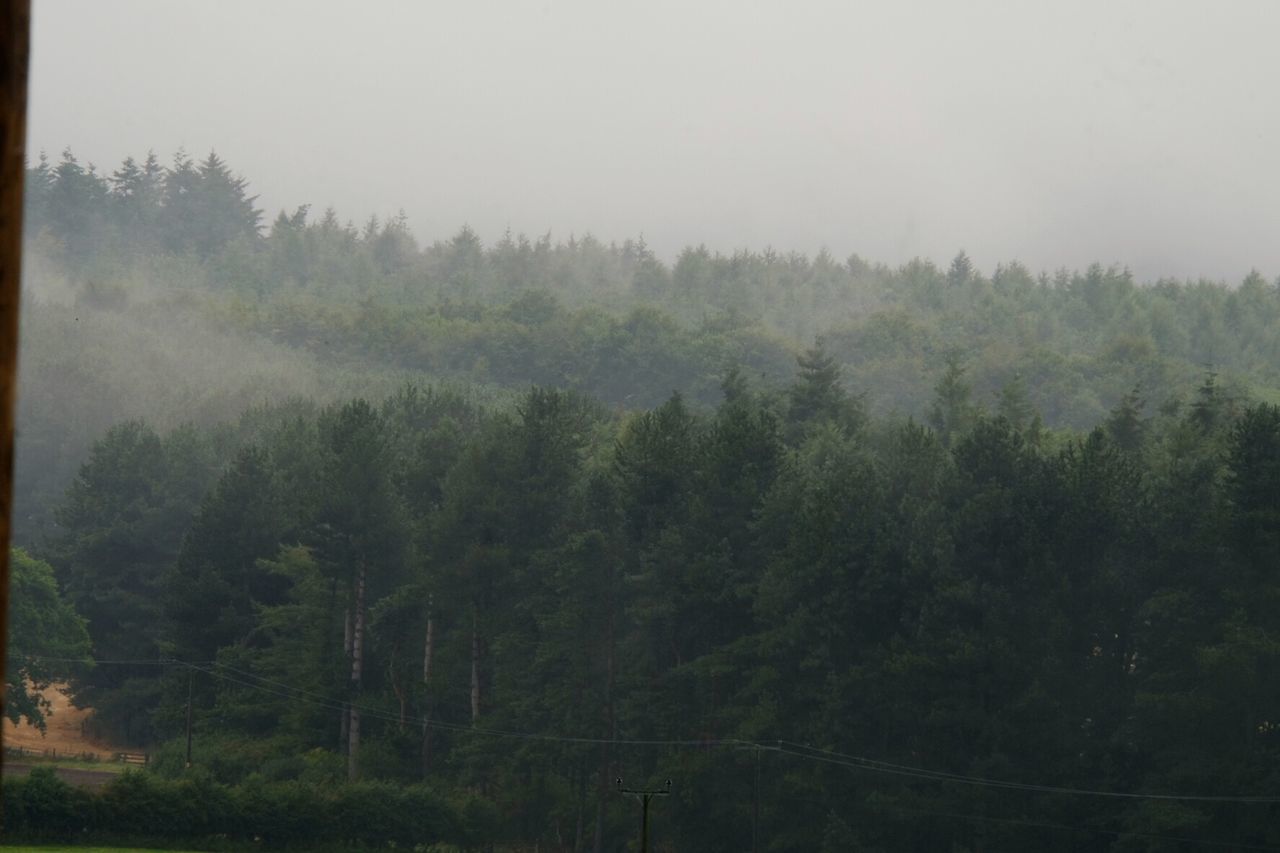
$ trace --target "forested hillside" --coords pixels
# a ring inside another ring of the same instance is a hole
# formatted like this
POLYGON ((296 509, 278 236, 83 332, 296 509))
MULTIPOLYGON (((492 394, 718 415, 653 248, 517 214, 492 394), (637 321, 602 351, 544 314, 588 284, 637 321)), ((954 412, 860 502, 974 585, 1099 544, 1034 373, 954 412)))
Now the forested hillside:
POLYGON ((181 151, 167 169, 150 154, 141 165, 130 158, 107 178, 80 164, 68 150, 56 166, 44 160, 29 172, 28 229, 36 254, 50 257, 82 298, 101 307, 124 306, 145 283, 168 295, 197 290, 220 321, 311 350, 503 384, 562 383, 610 401, 639 396, 643 405, 658 402, 676 385, 712 402, 716 376, 732 362, 779 380, 790 377, 790 353, 819 339, 851 370, 848 381, 882 410, 919 410, 933 382, 913 374, 938 373, 947 354, 957 350, 971 362, 980 390, 993 395, 1016 373, 1023 376, 1050 423, 1086 427, 1139 381, 1160 401, 1183 389, 1170 383, 1209 367, 1261 384, 1275 384, 1280 305, 1274 284, 1256 273, 1239 283, 1161 281, 1142 286, 1119 267, 1036 274, 1012 260, 984 276, 961 251, 944 270, 920 259, 895 270, 861 260, 747 249, 727 256, 690 246, 668 265, 653 255, 642 239, 605 244, 589 235, 530 238, 509 233, 488 247, 465 225, 452 239, 419 248, 402 214, 356 227, 328 209, 317 217, 305 203, 264 227, 244 181, 213 153, 196 165, 181 151))
POLYGON ((420 249, 400 217, 356 229, 300 208, 261 230, 246 184, 217 159, 129 162, 106 178, 68 156, 31 170, 30 269, 21 460, 32 552, 52 566, 67 601, 86 620, 96 666, 73 672, 75 695, 115 737, 153 749, 153 771, 237 802, 343 790, 348 779, 426 785, 470 816, 468 843, 543 850, 627 850, 639 809, 613 785, 673 783, 672 796, 653 805, 653 833, 666 850, 1164 851, 1209 842, 1249 849, 1280 845, 1280 644, 1280 408, 1276 408, 1280 295, 1258 275, 1240 284, 1134 282, 1119 269, 1037 277, 1013 263, 984 276, 960 254, 946 270, 750 252, 725 257, 690 248, 668 267, 638 242, 507 238, 486 248, 472 232, 420 249), (184 769, 188 695, 194 710, 194 769, 184 769))
POLYGON ((429 783, 491 802, 490 838, 562 849, 621 849, 635 815, 611 781, 675 779, 675 794, 655 812, 655 829, 677 849, 748 850, 754 831, 765 849, 1164 849, 1164 836, 1277 844, 1277 800, 1243 801, 1275 791, 1278 746, 1274 743, 1277 522, 1280 518, 1280 411, 1269 405, 1237 410, 1206 383, 1187 412, 1147 418, 1126 404, 1091 433, 1054 445, 1032 424, 980 412, 959 400, 939 429, 865 417, 825 363, 811 365, 783 396, 765 398, 732 373, 719 406, 700 416, 676 396, 654 410, 620 416, 572 392, 531 390, 511 409, 481 409, 452 394, 408 388, 384 402, 257 409, 229 433, 120 424, 100 439, 58 511, 62 534, 48 550, 70 601, 87 620, 98 665, 73 683, 107 732, 156 749, 155 772, 181 775, 187 691, 195 690, 195 765, 221 783, 334 785, 347 777, 429 783))
POLYGON ((145 416, 163 425, 233 419, 245 405, 288 396, 336 400, 355 390, 381 397, 406 379, 463 382, 486 390, 540 386, 573 389, 625 409, 651 408, 679 390, 695 408, 716 404, 720 377, 734 365, 765 388, 780 388, 794 377, 795 356, 819 342, 843 369, 843 383, 875 413, 926 416, 934 385, 953 362, 964 366, 976 399, 991 406, 1008 387, 1024 393, 1050 428, 1089 429, 1134 389, 1152 408, 1185 404, 1206 371, 1229 393, 1275 401, 1280 383, 1280 292, 1258 273, 1237 284, 1163 281, 1141 285, 1119 267, 1035 274, 1012 260, 983 275, 961 251, 944 270, 923 259, 892 269, 864 261, 754 249, 723 256, 692 246, 667 264, 638 239, 606 244, 590 236, 507 235, 487 246, 465 226, 451 239, 420 248, 403 216, 371 217, 360 227, 302 205, 265 225, 247 183, 214 153, 197 162, 180 151, 166 167, 152 154, 102 172, 66 151, 55 163, 42 157, 28 172, 23 431, 19 452, 20 542, 49 527, 49 509, 95 435, 116 421, 145 416))

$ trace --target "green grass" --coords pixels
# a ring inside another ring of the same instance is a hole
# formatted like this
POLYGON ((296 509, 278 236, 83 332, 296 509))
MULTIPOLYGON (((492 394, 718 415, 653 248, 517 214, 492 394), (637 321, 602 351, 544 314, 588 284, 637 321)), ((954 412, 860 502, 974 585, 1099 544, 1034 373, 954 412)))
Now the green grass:
POLYGON ((0 850, 27 851, 40 851, 40 853, 188 853, 185 851, 180 851, 162 848, 126 848, 104 847, 58 846, 11 845, 0 845, 0 850))

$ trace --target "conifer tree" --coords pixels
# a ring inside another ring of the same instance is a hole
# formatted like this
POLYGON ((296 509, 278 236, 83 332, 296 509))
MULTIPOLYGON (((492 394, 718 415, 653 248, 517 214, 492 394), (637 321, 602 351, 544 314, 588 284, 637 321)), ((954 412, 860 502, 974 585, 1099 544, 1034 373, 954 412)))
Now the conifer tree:
POLYGON ((962 358, 957 352, 947 354, 945 372, 934 388, 934 400, 929 415, 929 423, 938 434, 944 445, 949 447, 965 433, 975 420, 976 411, 971 402, 972 388, 965 378, 966 367, 962 358))

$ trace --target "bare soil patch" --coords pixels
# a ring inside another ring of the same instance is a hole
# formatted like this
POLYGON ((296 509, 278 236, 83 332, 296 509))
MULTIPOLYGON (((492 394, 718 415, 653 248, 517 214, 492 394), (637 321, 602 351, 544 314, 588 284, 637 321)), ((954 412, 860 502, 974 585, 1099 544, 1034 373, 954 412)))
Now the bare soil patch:
POLYGON ((5 718, 3 740, 5 748, 21 747, 40 756, 47 750, 51 755, 55 749, 59 757, 75 757, 85 754, 92 754, 107 761, 123 749, 101 741, 90 739, 86 734, 86 723, 92 715, 92 709, 81 709, 73 706, 65 692, 66 684, 56 684, 45 691, 45 696, 52 702, 52 711, 46 715, 47 732, 42 734, 38 728, 27 724, 15 725, 5 718))

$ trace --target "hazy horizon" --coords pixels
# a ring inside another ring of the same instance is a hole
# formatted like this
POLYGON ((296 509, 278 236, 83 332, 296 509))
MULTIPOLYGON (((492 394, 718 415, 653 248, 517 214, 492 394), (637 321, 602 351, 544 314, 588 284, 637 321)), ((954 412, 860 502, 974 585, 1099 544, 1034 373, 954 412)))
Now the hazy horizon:
POLYGON ((1280 7, 1244 1, 1223 9, 1184 3, 1085 3, 1054 11, 1001 3, 881 5, 604 4, 561 2, 451 6, 382 3, 351 16, 351 6, 300 2, 203 4, 130 0, 108 4, 35 0, 29 144, 32 159, 43 149, 54 159, 66 145, 109 174, 124 156, 154 150, 166 161, 179 146, 198 157, 214 149, 249 180, 269 221, 281 208, 334 206, 344 220, 405 211, 420 241, 446 239, 466 222, 489 244, 506 230, 561 238, 590 233, 607 243, 641 235, 667 260, 684 246, 818 251, 896 264, 918 255, 943 263, 962 247, 984 271, 1015 258, 1034 270, 1118 263, 1145 281, 1163 276, 1238 281, 1254 267, 1273 278, 1279 272, 1280 174, 1271 165, 1280 123, 1268 91, 1280 68, 1269 43, 1280 7))

